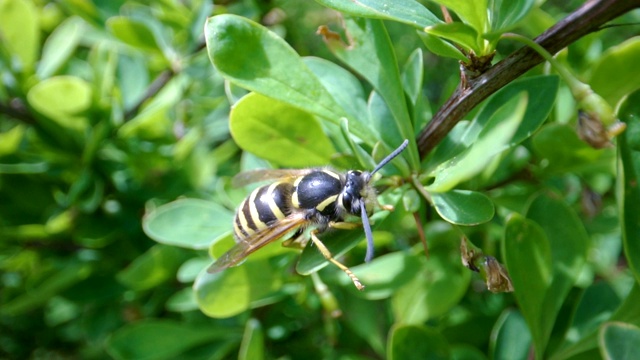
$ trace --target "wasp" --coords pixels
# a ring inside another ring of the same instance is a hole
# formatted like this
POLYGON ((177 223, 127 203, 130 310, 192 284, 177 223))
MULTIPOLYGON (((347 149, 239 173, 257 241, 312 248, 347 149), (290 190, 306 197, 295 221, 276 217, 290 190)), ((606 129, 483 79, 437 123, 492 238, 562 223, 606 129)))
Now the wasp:
POLYGON ((361 217, 367 243, 366 263, 373 257, 373 240, 369 217, 378 203, 376 191, 370 183, 372 176, 407 147, 409 140, 405 140, 401 145, 385 158, 371 171, 348 170, 345 174, 325 168, 271 170, 267 169, 250 171, 239 174, 233 180, 234 184, 239 186, 261 181, 273 180, 272 183, 258 187, 241 203, 236 212, 233 225, 236 245, 220 257, 207 269, 208 273, 216 273, 238 264, 251 253, 278 239, 287 239, 282 245, 289 246, 296 243, 303 248, 310 239, 326 259, 344 271, 360 291, 365 287, 350 269, 335 259, 317 235, 329 229, 352 229, 360 224, 344 221, 350 216, 361 217))

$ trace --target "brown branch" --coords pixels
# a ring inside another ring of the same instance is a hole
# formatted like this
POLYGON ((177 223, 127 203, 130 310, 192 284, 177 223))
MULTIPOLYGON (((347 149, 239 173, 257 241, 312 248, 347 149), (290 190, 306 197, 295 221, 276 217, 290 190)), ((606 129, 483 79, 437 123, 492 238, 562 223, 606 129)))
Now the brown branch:
POLYGON ((3 114, 9 117, 23 122, 27 124, 35 124, 36 120, 29 111, 25 105, 21 100, 17 98, 12 98, 7 105, 0 102, 0 114, 3 114))
MULTIPOLYGON (((490 95, 543 61, 542 57, 528 47, 523 47, 498 63, 477 78, 469 79, 464 89, 460 84, 448 101, 444 104, 434 116, 429 124, 419 134, 417 140, 421 160, 425 158, 459 121, 476 106, 490 95)), ((587 2, 574 12, 537 37, 535 41, 552 54, 556 53, 587 34, 599 30, 607 22, 635 8, 640 7, 640 0, 595 0, 587 2)))

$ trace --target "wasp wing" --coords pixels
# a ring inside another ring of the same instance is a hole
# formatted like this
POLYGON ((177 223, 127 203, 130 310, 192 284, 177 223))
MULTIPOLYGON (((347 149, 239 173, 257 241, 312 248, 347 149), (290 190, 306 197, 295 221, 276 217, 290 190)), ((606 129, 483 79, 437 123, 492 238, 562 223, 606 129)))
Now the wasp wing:
POLYGON ((293 178, 307 175, 317 169, 258 169, 256 170, 250 170, 237 174, 232 180, 232 185, 235 187, 239 187, 258 182, 287 178, 293 178))
POLYGON ((229 267, 236 265, 249 255, 257 250, 274 241, 283 237, 289 233, 304 226, 309 222, 305 217, 303 213, 294 213, 268 227, 263 229, 244 239, 242 239, 228 251, 216 260, 207 270, 208 273, 217 273, 229 267))

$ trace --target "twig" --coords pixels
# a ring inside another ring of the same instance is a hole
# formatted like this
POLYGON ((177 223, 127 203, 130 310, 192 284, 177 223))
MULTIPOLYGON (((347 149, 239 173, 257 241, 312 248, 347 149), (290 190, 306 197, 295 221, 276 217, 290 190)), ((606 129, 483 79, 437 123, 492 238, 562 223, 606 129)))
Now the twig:
MULTIPOLYGON (((417 140, 420 156, 423 160, 460 120, 484 99, 543 61, 540 55, 529 47, 523 47, 492 67, 479 77, 469 80, 465 89, 459 85, 454 93, 434 116, 429 124, 419 134, 417 140)), ((640 7, 640 0, 594 0, 588 1, 575 11, 536 38, 535 42, 539 44, 552 54, 557 52, 591 32, 598 31, 607 22, 635 8, 640 7)))

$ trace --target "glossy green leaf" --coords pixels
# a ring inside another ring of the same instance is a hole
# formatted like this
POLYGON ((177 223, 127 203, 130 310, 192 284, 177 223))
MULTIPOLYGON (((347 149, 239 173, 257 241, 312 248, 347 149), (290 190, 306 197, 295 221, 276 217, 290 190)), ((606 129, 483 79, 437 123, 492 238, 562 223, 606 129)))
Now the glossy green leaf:
POLYGON ((618 150, 620 161, 618 165, 618 179, 620 190, 620 208, 622 223, 622 234, 624 249, 627 261, 637 281, 640 281, 640 190, 639 186, 640 178, 640 121, 638 117, 640 113, 640 107, 638 102, 640 98, 640 91, 635 91, 622 104, 619 111, 619 119, 627 124, 626 132, 618 137, 618 150))
POLYGON ((164 282, 174 278, 178 268, 184 260, 184 256, 180 249, 174 247, 162 245, 155 245, 137 258, 130 264, 116 275, 119 282, 132 289, 139 290, 144 290, 152 288, 164 282))
POLYGON ((107 26, 112 33, 119 39, 127 44, 144 50, 159 51, 160 48, 154 35, 147 25, 134 19, 123 16, 116 16, 108 19, 107 22, 107 26))
POLYGON ((219 339, 240 339, 240 332, 232 328, 218 329, 203 325, 190 325, 173 320, 148 319, 126 325, 112 334, 106 344, 108 353, 116 359, 172 359, 192 348, 219 339))
POLYGON ((206 249, 215 240, 227 234, 232 230, 233 212, 213 202, 197 199, 180 199, 154 209, 145 215, 143 219, 143 229, 148 236, 157 241, 164 244, 194 249, 206 249))
POLYGON ((335 152, 330 141, 324 134, 320 125, 312 115, 286 104, 256 93, 251 93, 242 98, 233 108, 230 115, 230 130, 237 144, 245 150, 285 167, 299 168, 313 166, 326 166, 335 152))
POLYGON ((235 267, 228 268, 222 272, 214 274, 209 274, 204 270, 200 273, 193 286, 198 304, 202 312, 213 318, 228 318, 239 314, 253 307, 260 301, 282 286, 281 269, 274 269, 267 260, 250 261, 235 267))
POLYGON ((335 0, 315 0, 325 6, 339 11, 348 14, 361 17, 396 21, 410 25, 420 29, 433 24, 441 22, 437 17, 416 0, 397 0, 391 3, 381 0, 359 0, 355 1, 335 0))
MULTIPOLYGON (((358 228, 353 230, 338 230, 319 235, 319 238, 332 254, 334 258, 340 257, 355 247, 358 243, 364 239, 365 235, 362 228, 358 228)), ((316 247, 312 245, 312 240, 308 244, 305 248, 296 267, 296 271, 304 276, 323 268, 329 264, 328 260, 321 254, 316 247)), ((374 229, 389 215, 389 211, 379 211, 370 218, 372 229, 374 229)))
POLYGON ((396 325, 391 328, 387 349, 387 359, 392 360, 425 360, 450 359, 450 349, 446 339, 441 333, 434 329, 425 326, 417 325, 396 325))
POLYGON ((325 59, 313 57, 306 57, 302 59, 305 65, 313 72, 335 100, 353 119, 357 120, 367 126, 366 98, 360 80, 347 70, 325 59))
POLYGON ((418 48, 412 52, 403 67, 401 74, 401 78, 404 90, 414 107, 421 95, 423 89, 424 67, 424 63, 422 49, 418 48))
POLYGON ((42 57, 38 65, 37 71, 37 75, 42 79, 48 78, 57 72, 60 67, 72 56, 80 40, 85 24, 80 18, 72 17, 57 27, 53 33, 46 39, 42 52, 42 57))
POLYGON ((515 290, 516 297, 529 326, 537 352, 542 353, 546 346, 558 313, 569 291, 576 281, 585 262, 589 245, 589 239, 583 226, 576 214, 565 204, 559 200, 540 194, 531 203, 527 212, 528 220, 515 215, 509 220, 505 234, 504 251, 507 265, 515 290))
POLYGON ((433 0, 437 3, 445 6, 456 13, 464 23, 469 25, 476 30, 477 33, 481 34, 487 32, 489 29, 488 19, 487 0, 471 1, 443 0, 433 0))
POLYGON ((515 289, 514 293, 524 317, 529 327, 537 352, 543 351, 545 341, 542 327, 540 323, 543 309, 544 298, 551 284, 553 274, 550 244, 548 239, 543 230, 538 224, 519 215, 513 214, 506 224, 505 237, 503 244, 503 251, 505 258, 505 262, 515 289))
MULTIPOLYGON (((384 129, 377 129, 384 143, 390 150, 396 147, 405 139, 415 139, 403 89, 397 61, 392 44, 384 24, 378 20, 345 18, 346 31, 348 31, 352 39, 358 39, 355 43, 347 47, 343 42, 336 40, 328 41, 329 48, 338 58, 362 76, 371 84, 384 100, 393 116, 388 126, 393 126, 397 129, 393 133, 389 133, 384 129)), ((416 147, 410 142, 409 148, 404 152, 403 157, 409 160, 410 167, 414 169, 418 167, 419 161, 416 147)))
POLYGON ((463 225, 477 225, 489 221, 493 218, 495 212, 495 208, 492 201, 488 197, 482 193, 468 190, 453 190, 443 193, 432 193, 432 200, 436 210, 441 217, 452 224, 463 225))
POLYGON ((70 76, 57 76, 45 80, 37 84, 31 88, 27 95, 28 100, 30 105, 39 112, 47 117, 61 127, 76 132, 82 132, 87 128, 88 124, 87 118, 82 115, 89 109, 92 103, 92 90, 89 84, 84 80, 78 77, 70 76))
POLYGON ((523 118, 527 104, 528 98, 524 93, 511 99, 495 112, 489 124, 478 134, 477 139, 473 145, 462 153, 439 165, 431 174, 436 177, 432 183, 425 188, 430 192, 445 192, 450 190, 462 181, 468 180, 485 169, 494 156, 507 149, 523 118))
POLYGON ((0 46, 4 48, 11 54, 15 54, 20 62, 18 71, 30 73, 33 66, 38 56, 40 45, 40 34, 38 10, 32 1, 16 0, 2 0, 0 3, 0 39, 2 39, 0 46))
POLYGON ((418 33, 422 41, 428 50, 436 55, 455 59, 459 61, 467 62, 468 60, 463 53, 452 44, 444 40, 439 37, 425 33, 418 33))
POLYGON ((421 324, 430 319, 435 318, 445 313, 458 303, 468 289, 471 272, 460 265, 459 260, 459 254, 453 249, 449 252, 435 251, 430 253, 429 260, 422 256, 417 257, 422 263, 420 271, 416 273, 412 281, 395 291, 391 299, 391 306, 396 322, 406 324, 421 324))
POLYGON ((510 142, 510 147, 518 144, 532 135, 542 124, 548 117, 555 103, 556 95, 558 90, 559 78, 556 76, 534 76, 517 80, 504 87, 493 95, 481 109, 467 130, 467 132, 463 137, 463 142, 468 145, 473 143, 482 132, 488 131, 488 128, 496 125, 495 120, 495 114, 503 108, 505 104, 523 92, 527 94, 528 102, 520 125, 510 142))
POLYGON ((15 316, 27 313, 42 306, 48 302, 51 298, 81 281, 87 278, 92 273, 93 269, 91 265, 75 262, 66 264, 62 269, 54 271, 41 282, 33 287, 30 291, 12 299, 4 300, 2 307, 0 307, 0 315, 7 316, 15 316))
POLYGON ((458 22, 454 22, 452 23, 446 23, 438 24, 425 28, 424 31, 429 34, 435 36, 451 41, 455 43, 469 51, 472 51, 476 54, 482 54, 482 44, 478 44, 479 38, 478 32, 471 26, 458 22))
MULTIPOLYGON (((420 271, 421 262, 415 257, 402 252, 395 252, 375 258, 369 263, 351 267, 352 270, 366 287, 366 289, 361 295, 368 299, 381 299, 390 297, 399 288, 410 282, 416 272, 420 271)), ((340 277, 345 284, 350 280, 346 277, 340 277)))
POLYGON ((492 332, 491 341, 491 358, 497 360, 508 360, 527 359, 530 352, 531 342, 531 336, 525 320, 519 312, 514 310, 506 310, 499 317, 492 332))
MULTIPOLYGON (((226 14, 209 18, 205 26, 205 35, 209 57, 216 69, 227 79, 244 88, 281 101, 307 112, 321 117, 325 120, 338 125, 341 117, 349 118, 348 114, 333 98, 318 79, 304 63, 297 53, 280 37, 260 25, 245 18, 234 15, 226 14)), ((354 134, 372 145, 374 137, 368 128, 360 125, 355 121, 350 123, 354 134)))
POLYGON ((491 30, 494 32, 503 32, 511 28, 521 20, 528 14, 535 4, 535 0, 494 0, 490 2, 491 24, 491 30))
POLYGON ((586 338, 592 333, 597 332, 601 324, 612 316, 621 303, 621 300, 609 283, 605 282, 596 282, 590 286, 584 291, 576 308, 572 323, 569 332, 572 336, 567 343, 573 343, 577 340, 586 338))
POLYGON ((589 83, 594 91, 608 101, 611 106, 615 106, 624 96, 634 91, 640 87, 640 74, 634 64, 636 59, 640 58, 640 38, 636 37, 632 37, 619 45, 609 48, 598 60, 592 69, 591 76, 589 83))
POLYGON ((264 359, 265 348, 264 347, 264 335, 259 321, 255 319, 249 319, 246 323, 245 329, 238 357, 239 360, 260 360, 264 359))
POLYGON ((621 322, 611 322, 606 324, 601 328, 599 341, 601 353, 604 359, 611 360, 631 360, 636 358, 640 352, 640 327, 634 325, 621 322))

